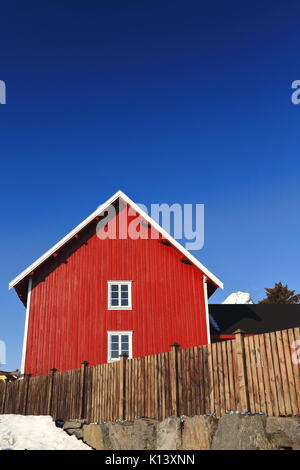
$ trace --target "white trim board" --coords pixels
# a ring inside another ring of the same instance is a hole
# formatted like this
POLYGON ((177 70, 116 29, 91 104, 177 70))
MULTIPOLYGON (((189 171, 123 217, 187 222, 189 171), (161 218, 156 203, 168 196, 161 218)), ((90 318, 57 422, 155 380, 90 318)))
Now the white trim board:
POLYGON ((211 344, 211 338, 210 327, 209 314, 208 299, 207 280, 206 276, 204 276, 203 279, 204 294, 205 312, 206 320, 207 336, 207 340, 208 344, 211 344))
POLYGON ((14 287, 27 276, 72 238, 96 217, 103 213, 107 208, 119 198, 120 198, 129 205, 150 224, 167 240, 175 247, 189 260, 197 267, 214 283, 219 287, 223 289, 223 283, 214 275, 197 259, 167 232, 125 194, 120 190, 95 210, 94 212, 78 225, 63 238, 28 267, 9 283, 9 289, 14 287))
POLYGON ((27 345, 28 329, 29 322, 30 306, 31 300, 32 282, 32 278, 30 278, 28 284, 28 290, 27 299, 26 312, 25 325, 24 330, 23 345, 22 352, 21 367, 20 371, 22 376, 24 373, 25 368, 26 352, 27 345))

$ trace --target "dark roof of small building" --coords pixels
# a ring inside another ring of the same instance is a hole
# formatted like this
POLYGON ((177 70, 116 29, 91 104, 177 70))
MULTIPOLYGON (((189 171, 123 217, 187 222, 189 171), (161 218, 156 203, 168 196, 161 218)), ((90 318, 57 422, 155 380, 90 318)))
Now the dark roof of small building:
POLYGON ((211 332, 212 336, 221 334, 225 335, 233 334, 235 330, 239 329, 243 330, 248 334, 258 334, 291 328, 300 327, 300 304, 295 305, 273 304, 209 304, 209 311, 211 318, 211 332))

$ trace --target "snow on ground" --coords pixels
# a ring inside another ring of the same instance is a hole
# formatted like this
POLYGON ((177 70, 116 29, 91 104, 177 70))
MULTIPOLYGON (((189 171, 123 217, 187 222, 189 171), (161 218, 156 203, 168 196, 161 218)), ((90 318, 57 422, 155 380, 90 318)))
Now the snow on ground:
POLYGON ((225 304, 253 304, 253 302, 249 293, 239 291, 229 295, 222 303, 225 304))
POLYGON ((54 422, 51 416, 33 416, 11 415, 0 415, 0 450, 88 450, 92 449, 74 436, 70 436, 60 428, 56 427, 54 422))

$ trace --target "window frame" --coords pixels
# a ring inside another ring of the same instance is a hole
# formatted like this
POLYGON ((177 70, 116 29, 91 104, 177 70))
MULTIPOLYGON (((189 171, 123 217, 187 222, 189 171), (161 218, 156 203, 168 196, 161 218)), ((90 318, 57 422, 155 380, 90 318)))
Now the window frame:
POLYGON ((108 282, 108 310, 132 310, 132 281, 126 281, 114 280, 116 281, 111 280, 109 281, 108 282), (111 304, 112 300, 111 295, 111 285, 116 285, 120 286, 123 285, 127 285, 128 287, 128 305, 126 306, 115 306, 111 304))
POLYGON ((109 363, 119 361, 120 359, 120 354, 118 358, 112 358, 111 355, 111 337, 115 335, 117 336, 128 335, 128 359, 132 359, 132 341, 133 331, 125 331, 121 330, 115 331, 109 331, 111 330, 107 331, 108 338, 107 342, 108 348, 108 353, 107 358, 109 363))

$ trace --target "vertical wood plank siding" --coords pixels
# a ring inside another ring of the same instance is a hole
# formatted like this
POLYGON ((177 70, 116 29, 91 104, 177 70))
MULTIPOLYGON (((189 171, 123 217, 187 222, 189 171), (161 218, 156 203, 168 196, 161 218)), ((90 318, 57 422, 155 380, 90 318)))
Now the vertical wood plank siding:
POLYGON ((35 377, 27 377, 23 380, 8 383, 0 382, 0 413, 15 413, 36 415, 51 414, 53 418, 70 419, 86 418, 88 422, 100 422, 116 420, 122 417, 130 421, 137 417, 148 417, 161 420, 174 414, 174 406, 178 407, 175 414, 182 415, 206 414, 213 413, 220 417, 229 411, 247 411, 255 413, 263 413, 269 416, 300 414, 300 353, 292 359, 296 349, 292 347, 296 340, 300 341, 300 328, 292 329, 243 338, 244 348, 240 349, 240 338, 221 343, 182 349, 174 348, 169 352, 126 360, 123 365, 119 362, 97 365, 35 377), (124 400, 120 400, 120 393, 124 393, 124 400), (121 375, 124 379, 124 387, 120 381, 121 375), (240 367, 243 358, 245 367, 240 367))
MULTIPOLYGON (((84 234, 80 233, 78 239, 74 239, 54 258, 38 272, 34 274, 30 308, 25 368, 25 373, 36 375, 47 374, 54 365, 60 371, 79 368, 82 361, 86 360, 92 365, 108 362, 107 331, 133 331, 133 357, 137 357, 159 353, 167 350, 174 339, 184 348, 208 343, 207 338, 203 281, 203 274, 195 267, 182 262, 182 254, 176 248, 162 244, 161 239, 110 239, 100 240, 96 234, 96 225, 87 228, 84 234), (108 284, 108 280, 132 280, 132 310, 108 310, 108 284)), ((119 229, 119 214, 116 225, 119 229)))

